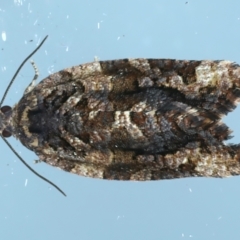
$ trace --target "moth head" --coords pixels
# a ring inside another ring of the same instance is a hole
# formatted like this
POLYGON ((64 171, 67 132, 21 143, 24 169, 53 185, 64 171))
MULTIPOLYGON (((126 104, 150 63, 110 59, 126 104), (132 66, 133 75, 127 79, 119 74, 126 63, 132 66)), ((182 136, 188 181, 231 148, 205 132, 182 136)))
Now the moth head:
POLYGON ((11 136, 12 134, 10 127, 10 121, 12 113, 12 108, 9 106, 4 106, 0 108, 0 134, 4 137, 6 138, 11 136))

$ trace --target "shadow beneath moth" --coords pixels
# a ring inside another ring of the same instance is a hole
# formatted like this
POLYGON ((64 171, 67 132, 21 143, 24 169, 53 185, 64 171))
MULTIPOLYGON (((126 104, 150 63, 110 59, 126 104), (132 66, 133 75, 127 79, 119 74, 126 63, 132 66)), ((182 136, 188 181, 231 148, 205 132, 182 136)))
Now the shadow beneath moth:
POLYGON ((240 174, 240 145, 227 145, 223 142, 230 138, 231 131, 222 121, 223 117, 235 108, 240 97, 240 66, 230 61, 195 61, 164 59, 123 59, 108 61, 98 61, 68 68, 53 74, 49 76, 36 85, 32 84, 26 89, 24 95, 14 107, 2 107, 1 120, 2 137, 13 135, 25 146, 35 152, 41 161, 69 172, 84 176, 103 179, 124 180, 136 180, 140 181, 202 176, 209 177, 225 177, 240 174))

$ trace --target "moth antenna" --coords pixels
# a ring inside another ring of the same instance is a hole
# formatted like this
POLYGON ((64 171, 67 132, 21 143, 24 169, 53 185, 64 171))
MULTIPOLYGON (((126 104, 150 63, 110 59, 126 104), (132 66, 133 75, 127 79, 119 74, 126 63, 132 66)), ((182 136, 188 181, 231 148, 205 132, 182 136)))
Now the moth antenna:
POLYGON ((24 94, 24 95, 28 93, 32 90, 33 90, 34 87, 37 79, 39 75, 39 72, 37 67, 33 60, 30 60, 30 62, 32 65, 35 73, 34 77, 28 87, 25 89, 24 94))
MULTIPOLYGON (((22 157, 18 154, 7 140, 1 135, 0 135, 3 140, 13 152, 27 168, 40 178, 45 181, 47 182, 54 187, 65 196, 67 195, 59 188, 59 187, 49 180, 42 176, 38 173, 25 162, 22 157)), ((43 44, 47 38, 49 36, 46 36, 42 41, 38 47, 23 61, 15 73, 6 90, 5 91, 5 92, 0 103, 0 107, 1 107, 11 86, 19 72, 23 66, 38 50, 43 44)), ((38 76, 38 70, 35 64, 31 61, 31 63, 33 66, 35 72, 35 76, 34 77, 28 88, 31 90, 33 87, 38 76)))
POLYGON ((42 41, 36 49, 27 57, 25 59, 21 64, 15 73, 8 86, 6 89, 4 94, 2 98, 0 103, 0 107, 1 107, 3 103, 10 88, 16 77, 23 66, 38 50, 43 44, 47 38, 49 36, 47 35, 42 41))
POLYGON ((65 196, 67 195, 56 185, 49 180, 44 177, 38 173, 26 163, 23 159, 15 150, 5 138, 1 136, 1 137, 5 142, 8 146, 21 161, 27 168, 40 178, 45 181, 52 185, 54 187, 65 196))

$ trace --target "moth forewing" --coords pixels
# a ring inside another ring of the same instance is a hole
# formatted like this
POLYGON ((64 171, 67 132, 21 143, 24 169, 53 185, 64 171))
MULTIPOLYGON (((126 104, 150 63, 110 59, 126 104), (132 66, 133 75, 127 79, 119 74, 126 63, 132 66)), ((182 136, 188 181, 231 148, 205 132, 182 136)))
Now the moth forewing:
POLYGON ((55 73, 44 79, 36 85, 30 84, 23 96, 11 111, 12 134, 18 137, 25 146, 36 153, 40 160, 69 172, 84 176, 104 179, 127 180, 153 180, 200 176, 213 177, 225 177, 240 174, 239 155, 240 145, 227 145, 223 142, 230 138, 230 130, 222 121, 223 116, 235 109, 240 97, 239 85, 240 81, 240 66, 228 61, 193 61, 169 59, 140 59, 124 59, 108 61, 96 61, 68 68, 55 73))
POLYGON ((240 95, 238 90, 239 82, 239 66, 228 61, 194 61, 163 59, 123 59, 119 60, 93 62, 68 68, 51 75, 43 80, 28 93, 23 96, 14 110, 17 121, 15 126, 20 134, 20 141, 38 155, 41 160, 51 165, 79 175, 105 179, 128 180, 152 180, 199 176, 224 177, 239 174, 238 145, 225 145, 223 141, 229 138, 230 130, 222 121, 222 117, 235 108, 240 95))

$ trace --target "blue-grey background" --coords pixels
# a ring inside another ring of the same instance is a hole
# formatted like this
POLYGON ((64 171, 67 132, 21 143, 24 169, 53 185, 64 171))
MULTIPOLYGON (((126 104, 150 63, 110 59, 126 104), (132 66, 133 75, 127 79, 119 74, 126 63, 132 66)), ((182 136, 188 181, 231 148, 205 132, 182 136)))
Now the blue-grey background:
MULTIPOLYGON (((22 164, 5 144, 1 140, 0 147, 0 239, 46 240, 51 239, 115 240, 194 239, 227 239, 236 240, 240 239, 240 177, 217 179, 195 178, 149 182, 119 182, 85 178, 64 172, 43 163, 33 164, 37 156, 22 146, 20 142, 11 137, 10 142, 26 161, 37 171, 61 187, 69 196, 64 197, 49 185, 34 175, 22 164)), ((227 59, 240 63, 240 2, 233 0, 220 1, 216 0, 145 0, 141 1, 109 0, 62 1, 56 0, 0 0, 0 95, 2 95, 7 85, 17 68, 23 60, 48 33, 49 38, 39 51, 33 57, 40 71, 40 80, 52 73, 67 67, 93 61, 95 56, 102 60, 139 57, 148 58, 205 59, 227 59)), ((4 104, 13 105, 18 102, 34 74, 31 64, 27 63, 18 76, 4 104)), ((224 120, 234 131, 235 137, 230 141, 235 143, 240 142, 240 131, 239 123, 240 113, 237 109, 224 120)))

